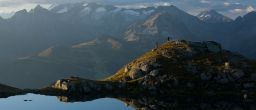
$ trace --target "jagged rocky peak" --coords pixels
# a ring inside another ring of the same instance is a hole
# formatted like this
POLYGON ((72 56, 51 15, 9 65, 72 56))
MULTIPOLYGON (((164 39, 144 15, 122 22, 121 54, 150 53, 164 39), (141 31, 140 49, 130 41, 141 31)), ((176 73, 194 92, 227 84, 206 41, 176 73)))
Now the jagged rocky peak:
POLYGON ((204 11, 198 14, 197 17, 201 20, 205 22, 212 23, 218 23, 229 22, 233 21, 232 19, 219 13, 215 10, 206 10, 208 11, 204 11))
POLYGON ((27 16, 28 15, 28 11, 26 9, 22 9, 24 10, 17 11, 12 18, 21 17, 27 16))
POLYGON ((158 12, 167 13, 171 13, 183 11, 181 10, 175 6, 174 5, 170 5, 168 6, 160 6, 156 7, 156 11, 158 12))
POLYGON ((45 8, 44 9, 41 5, 37 5, 35 8, 30 10, 30 13, 42 13, 49 12, 49 10, 45 8))
POLYGON ((243 16, 244 20, 254 22, 256 18, 256 12, 254 11, 250 12, 248 14, 244 15, 244 18, 243 16))

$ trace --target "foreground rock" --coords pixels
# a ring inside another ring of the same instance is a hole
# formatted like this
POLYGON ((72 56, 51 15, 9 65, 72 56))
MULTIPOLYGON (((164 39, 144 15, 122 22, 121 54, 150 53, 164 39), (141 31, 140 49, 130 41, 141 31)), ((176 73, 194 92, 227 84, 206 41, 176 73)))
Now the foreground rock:
POLYGON ((77 77, 71 77, 69 78, 58 80, 53 84, 49 87, 39 90, 39 93, 43 94, 56 95, 75 95, 92 94, 96 94, 101 92, 105 92, 105 93, 109 92, 113 92, 121 88, 120 84, 116 82, 104 81, 96 81, 85 79, 84 79, 77 77))

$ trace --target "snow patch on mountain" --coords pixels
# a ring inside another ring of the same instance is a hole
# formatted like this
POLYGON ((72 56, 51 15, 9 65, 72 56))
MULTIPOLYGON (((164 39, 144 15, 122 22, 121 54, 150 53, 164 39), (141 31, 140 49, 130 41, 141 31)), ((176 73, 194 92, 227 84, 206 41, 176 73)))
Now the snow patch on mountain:
POLYGON ((210 10, 208 11, 204 11, 202 12, 198 15, 197 16, 199 19, 205 22, 212 23, 219 23, 228 22, 232 21, 232 19, 225 16, 221 14, 214 10, 210 10))

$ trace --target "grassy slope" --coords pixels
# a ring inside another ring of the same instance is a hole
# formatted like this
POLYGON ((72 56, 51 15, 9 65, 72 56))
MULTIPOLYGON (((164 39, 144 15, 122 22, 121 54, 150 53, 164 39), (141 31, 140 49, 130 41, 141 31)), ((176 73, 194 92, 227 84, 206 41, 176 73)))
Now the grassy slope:
MULTIPOLYGON (((150 62, 154 60, 160 61, 164 66, 165 67, 163 67, 165 71, 169 71, 170 70, 175 71, 179 71, 179 67, 180 65, 175 64, 171 61, 169 59, 165 58, 161 55, 161 52, 166 51, 164 50, 181 49, 187 48, 187 45, 182 44, 174 45, 174 42, 167 42, 158 48, 153 51, 150 51, 146 53, 130 63, 127 65, 132 65, 132 68, 137 66, 139 64, 143 62, 150 62)), ((106 80, 116 81, 119 80, 124 77, 128 77, 128 73, 129 72, 125 73, 124 72, 125 67, 123 67, 114 75, 105 79, 106 80)), ((176 54, 175 51, 170 51, 174 53, 171 54, 176 54)), ((182 73, 182 71, 179 72, 182 73)))
MULTIPOLYGON (((240 69, 244 70, 245 74, 241 81, 242 82, 246 82, 250 80, 251 74, 256 73, 256 65, 255 61, 251 61, 240 55, 224 50, 221 53, 215 54, 208 53, 204 54, 200 54, 188 59, 183 59, 181 56, 183 55, 181 51, 190 48, 190 45, 183 43, 177 44, 174 42, 167 42, 162 45, 158 48, 153 51, 150 51, 134 60, 130 63, 126 65, 118 71, 117 70, 116 74, 103 80, 110 81, 120 81, 125 77, 129 77, 129 72, 124 72, 126 66, 128 65, 132 68, 136 68, 139 64, 144 63, 149 63, 155 60, 160 63, 161 63, 162 67, 161 66, 160 74, 164 75, 168 75, 176 77, 180 82, 181 86, 176 88, 169 89, 167 88, 161 88, 170 91, 174 91, 176 94, 179 87, 181 92, 188 92, 190 93, 196 90, 195 94, 207 92, 208 90, 204 88, 207 84, 209 87, 209 89, 215 89, 222 88, 221 91, 217 90, 219 94, 230 94, 239 93, 239 87, 232 83, 220 85, 213 81, 205 81, 201 80, 198 76, 192 74, 184 68, 184 65, 190 64, 195 66, 199 68, 199 72, 206 72, 212 70, 214 74, 215 72, 220 73, 225 68, 224 65, 225 62, 230 62, 233 69, 240 69), (196 87, 191 90, 185 86, 187 82, 192 82, 197 85, 196 87), (167 58, 161 55, 163 51, 168 51, 169 54, 171 54, 172 58, 167 58), (248 70, 242 67, 245 63, 249 64, 248 70), (230 58, 238 58, 240 62, 236 62, 235 60, 230 60, 230 58)), ((135 80, 129 79, 127 82, 131 84, 138 84, 143 78, 133 79, 135 80)))

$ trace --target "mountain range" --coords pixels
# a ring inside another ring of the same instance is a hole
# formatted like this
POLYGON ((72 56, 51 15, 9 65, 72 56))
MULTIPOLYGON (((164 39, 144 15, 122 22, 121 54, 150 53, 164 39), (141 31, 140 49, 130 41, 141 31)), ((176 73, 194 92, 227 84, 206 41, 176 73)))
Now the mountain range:
POLYGON ((0 69, 1 75, 0 80, 5 83, 19 87, 39 87, 47 84, 57 79, 73 75, 93 79, 100 79, 113 73, 123 65, 145 52, 167 40, 167 38, 174 40, 182 39, 194 41, 212 40, 220 42, 224 48, 241 53, 252 58, 256 58, 255 44, 256 28, 256 12, 251 12, 242 17, 233 20, 213 10, 203 12, 196 16, 191 15, 174 6, 163 6, 134 9, 121 8, 116 6, 108 5, 102 5, 94 3, 77 3, 73 4, 64 4, 55 6, 45 9, 39 5, 30 11, 24 10, 16 12, 14 16, 8 19, 0 19, 0 49, 2 50, 0 53, 0 69), (20 76, 15 78, 12 76, 20 76), (35 81, 38 83, 30 83, 35 81))

